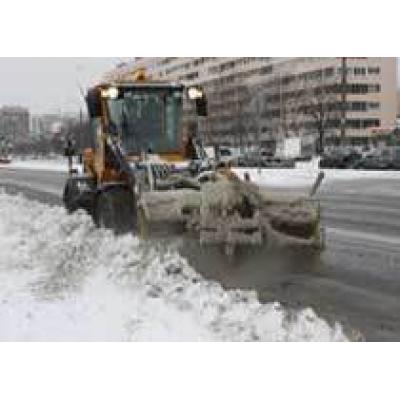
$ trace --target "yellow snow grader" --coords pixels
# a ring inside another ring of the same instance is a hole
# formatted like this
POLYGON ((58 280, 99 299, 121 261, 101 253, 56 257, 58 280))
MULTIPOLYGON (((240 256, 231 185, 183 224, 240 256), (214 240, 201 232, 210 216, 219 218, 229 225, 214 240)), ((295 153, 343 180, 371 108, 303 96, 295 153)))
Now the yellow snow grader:
MULTIPOLYGON (((233 255, 241 248, 265 248, 273 243, 282 242, 318 249, 322 247, 323 241, 320 232, 320 216, 319 207, 310 196, 295 199, 282 197, 270 192, 265 192, 250 182, 240 180, 228 166, 218 168, 208 159, 201 142, 195 132, 191 132, 182 125, 183 102, 192 103, 198 117, 207 116, 207 101, 204 91, 198 86, 186 87, 179 83, 156 81, 147 78, 145 72, 141 70, 127 78, 98 84, 87 91, 86 99, 91 125, 92 146, 82 152, 83 166, 79 173, 70 162, 70 174, 65 186, 63 200, 68 212, 83 209, 89 213, 99 227, 111 229, 117 233, 134 232, 145 238, 164 229, 192 238, 204 248, 209 247, 217 248, 222 254, 233 255)), ((66 155, 71 161, 74 154, 72 146, 67 146, 66 155)), ((312 190, 313 194, 321 180, 320 176, 312 190)))

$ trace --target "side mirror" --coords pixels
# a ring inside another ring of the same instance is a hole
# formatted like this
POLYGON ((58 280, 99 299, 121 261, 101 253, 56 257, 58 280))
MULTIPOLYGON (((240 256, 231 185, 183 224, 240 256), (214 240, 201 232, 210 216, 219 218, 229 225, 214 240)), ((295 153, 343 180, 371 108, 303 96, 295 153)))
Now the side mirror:
POLYGON ((197 115, 203 117, 207 117, 208 115, 208 104, 205 95, 203 97, 196 99, 196 111, 197 115))
POLYGON ((76 152, 75 148, 71 140, 68 140, 65 148, 64 149, 64 156, 67 157, 71 157, 75 156, 76 152))
POLYGON ((95 88, 88 91, 86 98, 86 102, 87 104, 89 117, 92 119, 97 118, 102 116, 102 110, 101 105, 100 94, 99 90, 95 88))
POLYGON ((204 91, 201 87, 197 86, 192 86, 187 89, 187 93, 188 97, 190 100, 194 100, 196 105, 196 112, 198 116, 206 117, 208 114, 208 110, 207 99, 204 91))
POLYGON ((65 148, 64 149, 64 156, 66 157, 70 157, 75 156, 75 150, 76 149, 67 147, 65 148))

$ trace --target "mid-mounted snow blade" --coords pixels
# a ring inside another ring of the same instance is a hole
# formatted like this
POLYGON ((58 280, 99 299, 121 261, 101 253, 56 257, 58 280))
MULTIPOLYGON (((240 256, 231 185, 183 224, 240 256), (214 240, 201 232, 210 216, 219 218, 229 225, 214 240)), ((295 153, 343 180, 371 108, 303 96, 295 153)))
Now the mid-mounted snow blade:
POLYGON ((258 187, 247 182, 242 182, 236 177, 217 172, 209 176, 210 180, 201 184, 200 190, 187 189, 183 190, 156 191, 143 194, 140 203, 146 221, 147 233, 153 234, 152 226, 159 226, 163 224, 170 228, 177 224, 185 228, 184 239, 193 239, 203 249, 212 248, 231 259, 239 254, 250 254, 272 248, 294 248, 303 249, 308 248, 317 253, 323 248, 320 233, 320 215, 318 202, 310 199, 274 199, 269 192, 264 193, 258 187))
POLYGON ((123 234, 136 231, 137 223, 136 203, 134 193, 128 187, 121 185, 110 185, 97 193, 95 202, 94 215, 95 221, 98 227, 112 230, 115 234, 123 234))

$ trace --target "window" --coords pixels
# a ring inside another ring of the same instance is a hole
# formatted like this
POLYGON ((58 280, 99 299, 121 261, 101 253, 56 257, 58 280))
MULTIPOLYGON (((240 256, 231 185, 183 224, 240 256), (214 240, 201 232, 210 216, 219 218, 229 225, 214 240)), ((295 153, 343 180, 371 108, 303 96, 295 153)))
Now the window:
POLYGON ((355 129, 360 129, 373 128, 380 127, 380 120, 378 119, 349 119, 346 124, 348 128, 355 129))
POLYGON ((334 75, 334 68, 332 67, 328 68, 326 68, 325 71, 325 75, 326 77, 330 77, 334 75))
POLYGON ((159 153, 174 151, 179 147, 179 132, 182 103, 182 94, 181 90, 166 91, 155 89, 150 91, 133 90, 124 92, 122 97, 115 100, 109 100, 108 105, 110 116, 110 132, 120 135, 125 150, 130 153, 139 154, 144 151, 149 151, 159 153))
POLYGON ((346 123, 347 127, 354 129, 360 129, 361 124, 361 120, 357 119, 348 119, 346 123))
POLYGON ((363 120, 362 122, 363 128, 369 128, 376 127, 380 127, 380 120, 378 119, 369 119, 367 120, 363 120))
POLYGON ((367 107, 367 106, 366 102, 354 102, 350 103, 350 109, 353 111, 366 111, 367 107))
POLYGON ((381 91, 381 87, 380 84, 376 84, 374 85, 369 85, 368 88, 368 92, 371 93, 379 93, 381 91))
POLYGON ((368 93, 368 85, 364 84, 353 84, 349 85, 349 92, 355 94, 364 94, 368 93))
MULTIPOLYGON (((348 75, 352 73, 353 71, 353 69, 349 67, 347 67, 346 70, 346 75, 348 75)), ((342 75, 342 72, 343 70, 340 66, 337 70, 338 75, 342 75)))
POLYGON ((368 84, 352 84, 350 85, 349 86, 349 93, 356 94, 379 93, 382 87, 378 84, 366 85, 368 84))
POLYGON ((358 67, 354 68, 354 75, 366 75, 366 68, 362 67, 358 67))
POLYGON ((372 110, 375 109, 379 109, 380 107, 380 103, 378 102, 371 102, 369 103, 368 104, 368 108, 372 110))
POLYGON ((368 70, 368 74, 379 74, 380 72, 380 67, 369 67, 368 70))
POLYGON ((270 66, 266 66, 260 69, 260 74, 264 75, 272 73, 273 69, 272 65, 268 65, 270 66))

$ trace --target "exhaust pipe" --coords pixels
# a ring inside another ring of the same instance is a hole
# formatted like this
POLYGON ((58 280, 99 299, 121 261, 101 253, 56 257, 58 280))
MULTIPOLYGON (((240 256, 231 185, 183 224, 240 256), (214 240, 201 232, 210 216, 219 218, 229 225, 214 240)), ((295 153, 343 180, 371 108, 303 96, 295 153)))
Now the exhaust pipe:
POLYGON ((325 177, 325 174, 322 170, 318 175, 315 182, 314 183, 309 194, 310 197, 312 197, 315 195, 319 188, 322 182, 325 177))

